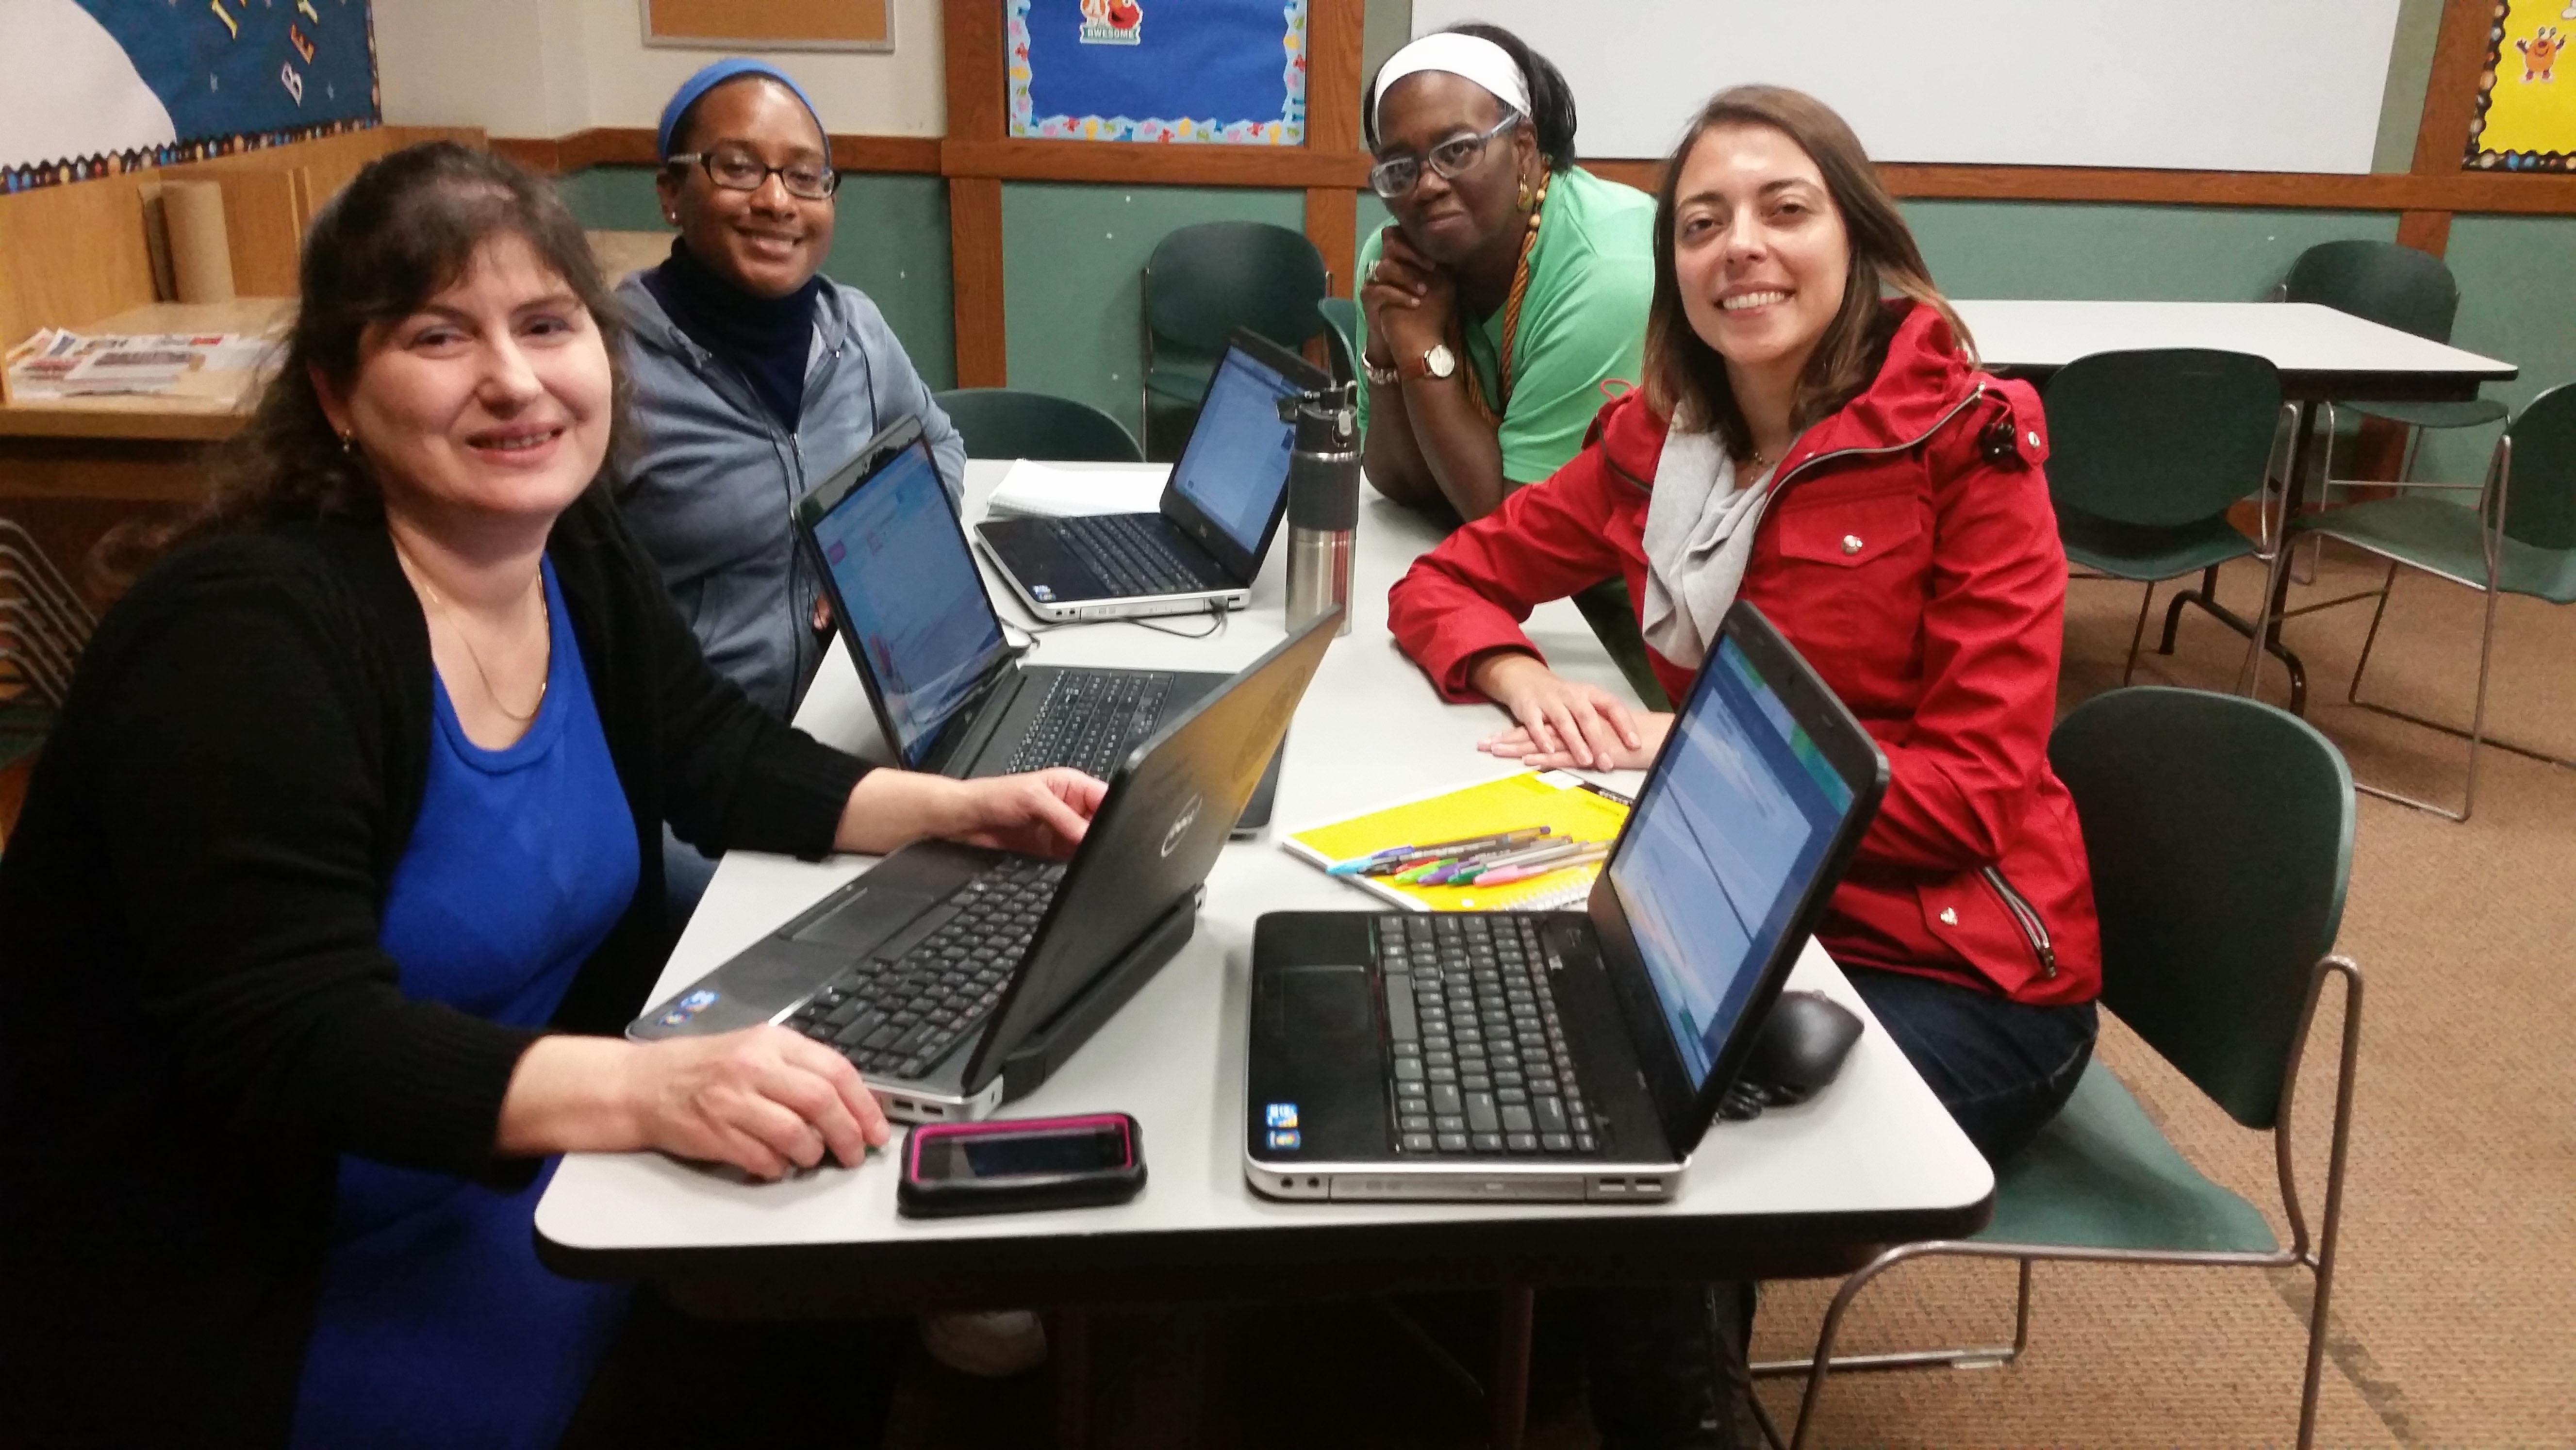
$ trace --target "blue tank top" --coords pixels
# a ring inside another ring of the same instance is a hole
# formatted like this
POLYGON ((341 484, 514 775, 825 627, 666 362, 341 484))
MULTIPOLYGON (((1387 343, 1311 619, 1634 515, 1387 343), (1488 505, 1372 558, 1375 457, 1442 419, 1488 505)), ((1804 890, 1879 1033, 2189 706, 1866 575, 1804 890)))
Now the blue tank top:
MULTIPOLYGON (((557 1442, 625 1308, 625 1289, 557 1278, 534 1258, 532 1216, 555 1161, 526 1190, 506 1194, 449 1174, 405 1169, 343 1154, 318 1316, 301 1378, 294 1446, 547 1447, 557 1442)), ((467 739, 443 681, 435 681, 429 763, 421 809, 384 905, 379 943, 398 965, 403 993, 511 1026, 541 1027, 635 895, 640 867, 635 830, 550 560, 541 565, 552 641, 547 686, 537 715, 519 742, 489 751, 467 739)))

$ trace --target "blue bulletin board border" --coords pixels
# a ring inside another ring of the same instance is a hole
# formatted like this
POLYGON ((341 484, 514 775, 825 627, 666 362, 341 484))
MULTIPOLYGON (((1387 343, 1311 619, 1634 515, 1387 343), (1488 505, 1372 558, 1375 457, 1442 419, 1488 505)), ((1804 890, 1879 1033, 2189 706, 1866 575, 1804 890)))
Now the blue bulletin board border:
POLYGON ((1017 139, 1084 140, 1235 145, 1298 146, 1304 145, 1307 96, 1308 0, 1278 0, 1282 27, 1282 74, 1284 102, 1277 117, 1145 117, 1055 114, 1041 117, 1034 114, 1029 17, 1034 0, 1007 0, 1005 11, 1009 134, 1017 139))

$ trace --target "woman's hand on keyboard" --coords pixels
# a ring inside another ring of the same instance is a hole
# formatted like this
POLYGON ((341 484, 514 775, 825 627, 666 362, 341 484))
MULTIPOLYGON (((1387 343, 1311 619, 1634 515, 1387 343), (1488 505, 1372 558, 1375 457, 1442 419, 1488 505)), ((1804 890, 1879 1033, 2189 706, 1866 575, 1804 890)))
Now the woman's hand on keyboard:
POLYGON ((777 1026, 762 1026, 701 1038, 680 1038, 636 1046, 627 1064, 626 1093, 646 1145, 686 1158, 731 1164, 759 1178, 772 1179, 819 1164, 827 1153, 846 1166, 857 1166, 869 1149, 889 1142, 892 1131, 882 1109, 848 1060, 832 1049, 777 1026))

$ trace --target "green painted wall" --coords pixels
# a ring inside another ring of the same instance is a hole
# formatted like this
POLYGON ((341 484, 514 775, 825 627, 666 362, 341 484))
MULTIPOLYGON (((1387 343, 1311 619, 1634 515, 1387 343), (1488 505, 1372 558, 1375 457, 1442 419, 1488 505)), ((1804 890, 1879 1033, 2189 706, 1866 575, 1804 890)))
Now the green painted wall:
MULTIPOLYGON (((2451 340, 2463 349, 2517 364, 2521 375, 2512 382, 2490 385, 2484 392, 2518 409, 2543 391, 2576 380, 2576 291, 2568 283, 2576 265, 2576 217, 2459 216, 2454 220, 2445 256, 2462 288, 2463 297, 2451 340)), ((2498 429, 2452 430, 2428 436, 2415 471, 2418 477, 2459 481, 2480 479, 2498 429)))
POLYGON ((1910 201, 1902 204, 1938 286, 1953 297, 2254 301, 2282 277, 2300 250, 2319 242, 2350 237, 2394 241, 2394 214, 2052 203, 1910 201))
POLYGON ((1263 221, 1303 232, 1303 193, 1233 188, 1121 187, 1049 183, 1006 183, 1003 192, 1006 345, 1011 386, 1075 398, 1102 408, 1134 431, 1139 428, 1140 316, 1139 274, 1155 245, 1169 232, 1192 223, 1226 220, 1263 221))
MULTIPOLYGON (((822 269, 829 278, 860 288, 877 304, 920 373, 934 390, 954 386, 955 362, 949 239, 945 184, 939 177, 848 173, 838 192, 834 243, 822 269)), ((558 181, 559 190, 585 229, 666 231, 654 192, 651 167, 598 167, 567 175, 558 181)))

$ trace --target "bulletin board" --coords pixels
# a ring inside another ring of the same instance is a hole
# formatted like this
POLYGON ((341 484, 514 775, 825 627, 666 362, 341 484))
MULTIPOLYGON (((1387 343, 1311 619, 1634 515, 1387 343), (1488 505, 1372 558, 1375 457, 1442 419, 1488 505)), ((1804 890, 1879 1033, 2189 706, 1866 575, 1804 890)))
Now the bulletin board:
POLYGON ((893 42, 888 0, 641 0, 646 44, 658 46, 751 49, 892 50, 893 42))
POLYGON ((1304 144, 1307 90, 1307 0, 1007 0, 1006 17, 1009 134, 1015 138, 1287 146, 1304 144))
POLYGON ((2488 49, 2464 166, 2475 169, 2564 173, 2576 168, 2576 60, 2566 53, 2571 40, 2576 38, 2576 4, 2565 0, 2499 0, 2489 32, 2488 49))
POLYGON ((148 166, 196 160, 376 124, 378 104, 370 9, 364 0, 7 0, 5 43, 0 43, 0 190, 12 192, 148 166))

